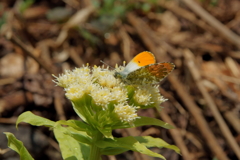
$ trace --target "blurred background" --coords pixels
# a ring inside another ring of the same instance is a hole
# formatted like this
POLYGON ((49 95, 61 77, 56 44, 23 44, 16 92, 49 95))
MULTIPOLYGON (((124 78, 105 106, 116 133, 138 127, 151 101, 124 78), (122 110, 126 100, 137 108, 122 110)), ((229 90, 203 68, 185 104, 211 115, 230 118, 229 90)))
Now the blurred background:
MULTIPOLYGON (((138 53, 146 50, 154 53, 158 62, 173 62, 177 67, 160 85, 161 94, 169 100, 162 104, 162 112, 152 109, 140 111, 139 115, 158 118, 175 126, 176 129, 167 130, 154 126, 148 126, 114 131, 114 135, 118 137, 125 136, 148 136, 159 137, 171 144, 178 145, 183 155, 178 155, 171 150, 151 148, 154 151, 160 153, 170 160, 236 160, 240 159, 240 50, 240 0, 234 0, 90 0, 0 0, 0 6, 0 146, 0 159, 7 160, 16 160, 20 157, 7 147, 7 140, 3 132, 13 132, 17 138, 21 140, 36 160, 62 160, 58 145, 51 130, 44 127, 34 127, 27 124, 21 123, 17 132, 15 124, 17 118, 23 111, 31 111, 35 114, 53 120, 79 119, 73 110, 69 101, 65 98, 63 89, 54 85, 52 74, 58 75, 67 70, 82 66, 87 63, 91 65, 102 65, 101 60, 113 67, 117 64, 128 62, 138 53)), ((104 156, 102 160, 154 160, 154 158, 129 151, 123 154, 115 156, 104 156)))

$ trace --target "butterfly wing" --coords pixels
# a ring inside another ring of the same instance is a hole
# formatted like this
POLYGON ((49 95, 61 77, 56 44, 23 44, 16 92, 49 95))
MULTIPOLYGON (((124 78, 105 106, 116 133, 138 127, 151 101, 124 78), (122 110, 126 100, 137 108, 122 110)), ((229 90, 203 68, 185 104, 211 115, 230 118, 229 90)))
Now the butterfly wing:
POLYGON ((142 52, 135 56, 127 65, 123 71, 118 73, 119 74, 123 77, 126 78, 129 73, 133 72, 138 69, 144 66, 148 66, 147 65, 156 63, 155 57, 151 52, 145 51, 143 52, 142 52))
POLYGON ((126 81, 132 84, 156 84, 163 80, 167 75, 169 75, 174 68, 176 66, 172 63, 166 62, 161 63, 151 64, 140 68, 128 74, 126 78, 126 81))
POLYGON ((135 63, 140 67, 146 66, 151 64, 155 64, 156 62, 155 56, 150 52, 148 51, 144 51, 140 53, 134 57, 131 61, 131 62, 135 63))

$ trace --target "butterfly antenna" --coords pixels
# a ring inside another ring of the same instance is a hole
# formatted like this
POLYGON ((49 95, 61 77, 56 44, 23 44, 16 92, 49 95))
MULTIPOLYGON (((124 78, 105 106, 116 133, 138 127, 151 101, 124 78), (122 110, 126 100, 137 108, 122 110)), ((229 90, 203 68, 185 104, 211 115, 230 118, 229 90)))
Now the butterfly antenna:
POLYGON ((103 61, 101 59, 100 62, 108 66, 113 69, 116 69, 114 68, 103 61))

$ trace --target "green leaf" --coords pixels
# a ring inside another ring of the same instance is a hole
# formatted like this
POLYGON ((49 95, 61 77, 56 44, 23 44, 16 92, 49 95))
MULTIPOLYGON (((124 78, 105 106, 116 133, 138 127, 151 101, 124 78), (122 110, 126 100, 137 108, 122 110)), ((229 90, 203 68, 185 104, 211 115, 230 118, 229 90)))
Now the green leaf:
MULTIPOLYGON (((180 154, 180 150, 177 146, 168 144, 168 143, 163 140, 159 138, 154 138, 150 136, 142 136, 144 137, 138 136, 140 137, 133 137, 137 140, 142 144, 144 145, 148 148, 152 147, 165 148, 171 149, 175 151, 176 153, 180 154)), ((115 148, 108 147, 110 148, 105 148, 101 151, 106 155, 116 155, 124 152, 128 150, 124 148, 113 147, 115 148)))
POLYGON ((71 136, 73 138, 80 143, 83 143, 88 145, 92 143, 92 138, 90 136, 89 137, 87 133, 83 131, 79 131, 74 129, 70 127, 63 127, 65 130, 64 134, 71 136))
POLYGON ((218 5, 219 1, 220 0, 211 0, 210 3, 210 5, 216 7, 218 5))
POLYGON ((149 148, 150 147, 166 148, 174 150, 176 153, 180 154, 180 150, 177 146, 168 144, 168 143, 163 140, 159 138, 154 138, 150 136, 138 136, 140 137, 135 137, 135 139, 136 139, 142 144, 149 148))
POLYGON ((91 99, 90 95, 85 94, 82 98, 74 101, 71 101, 73 106, 74 111, 75 111, 80 118, 85 122, 94 126, 93 124, 98 124, 96 120, 94 118, 94 114, 89 106, 91 106, 92 97, 91 99))
POLYGON ((65 134, 70 136, 80 143, 83 143, 89 145, 91 144, 91 140, 88 136, 87 138, 84 134, 82 134, 71 132, 65 132, 67 133, 65 134))
POLYGON ((98 129, 104 136, 104 137, 108 138, 113 139, 112 130, 112 128, 110 127, 106 127, 106 126, 103 128, 98 127, 98 129))
POLYGON ((66 134, 68 130, 68 128, 62 127, 59 125, 57 126, 55 126, 53 132, 54 130, 54 134, 59 144, 61 151, 62 156, 64 160, 86 160, 88 159, 87 155, 88 156, 90 152, 89 146, 82 143, 77 142, 75 139, 70 136, 66 134))
POLYGON ((92 130, 91 126, 90 126, 82 121, 76 120, 69 120, 67 121, 62 120, 55 122, 60 124, 69 126, 79 131, 90 131, 92 130))
POLYGON ((144 117, 140 116, 142 117, 136 119, 133 123, 134 125, 127 124, 121 125, 123 126, 117 125, 112 127, 112 129, 126 128, 130 128, 142 126, 147 125, 153 125, 162 127, 167 129, 171 129, 175 128, 171 125, 158 119, 149 117, 144 117))
POLYGON ((117 155, 125 152, 129 150, 129 149, 117 147, 112 147, 114 148, 110 147, 107 147, 109 148, 105 148, 101 150, 101 153, 104 155, 117 155))
MULTIPOLYGON (((75 103, 71 101, 72 103, 73 108, 76 113, 84 122, 88 122, 88 120, 87 120, 85 115, 82 113, 86 113, 85 110, 82 109, 86 109, 85 108, 84 104, 78 104, 76 101, 75 103)), ((83 102, 81 100, 78 101, 83 102)), ((83 97, 82 99, 84 99, 83 97)))
POLYGON ((21 0, 19 11, 20 9, 21 14, 22 13, 32 5, 35 1, 36 0, 24 0, 22 2, 21 0))
MULTIPOLYGON (((139 143, 134 137, 128 136, 130 137, 118 138, 114 138, 114 140, 109 139, 105 139, 100 141, 97 141, 96 144, 99 148, 103 148, 102 153, 103 154, 107 154, 104 150, 104 148, 126 148, 124 149, 135 151, 144 154, 154 157, 156 157, 161 158, 165 160, 165 158, 161 155, 150 150, 143 144, 139 143)), ((114 154, 112 153, 107 153, 110 154, 114 154)))
MULTIPOLYGON (((6 14, 6 12, 4 13, 3 14, 0 18, 0 27, 1 29, 2 25, 6 23, 7 12, 6 14)), ((1 6, 0 7, 0 11, 2 11, 1 6)))
POLYGON ((4 135, 5 133, 8 139, 8 147, 17 152, 20 156, 20 160, 34 160, 27 150, 24 146, 22 142, 17 139, 16 138, 12 133, 8 132, 4 132, 4 135))
POLYGON ((81 36, 85 39, 91 43, 91 45, 95 45, 96 44, 101 43, 101 41, 98 37, 87 30, 81 27, 78 27, 78 31, 81 36))
POLYGON ((36 115, 29 111, 22 113, 18 118, 16 124, 16 129, 18 125, 21 122, 25 122, 35 126, 40 126, 53 127, 55 123, 55 122, 50 120, 36 115))
POLYGON ((147 3, 144 3, 142 6, 142 10, 145 12, 149 12, 151 8, 151 4, 147 3))
POLYGON ((153 125, 162 127, 166 129, 171 129, 175 128, 175 127, 165 122, 155 118, 147 117, 142 117, 142 116, 139 118, 135 120, 137 121, 134 121, 134 125, 137 127, 138 126, 149 125, 153 125))

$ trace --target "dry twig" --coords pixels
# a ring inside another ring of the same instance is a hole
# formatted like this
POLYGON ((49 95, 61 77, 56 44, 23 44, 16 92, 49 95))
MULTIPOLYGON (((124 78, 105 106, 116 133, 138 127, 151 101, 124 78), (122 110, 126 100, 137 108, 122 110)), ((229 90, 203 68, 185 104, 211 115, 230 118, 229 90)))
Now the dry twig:
POLYGON ((224 136, 227 140, 229 144, 235 153, 238 157, 240 160, 240 148, 234 139, 227 125, 223 119, 216 106, 211 96, 207 91, 201 80, 201 75, 199 72, 199 71, 195 65, 193 58, 193 54, 189 51, 191 50, 185 50, 184 52, 184 56, 186 61, 186 65, 187 65, 192 76, 198 88, 206 101, 206 102, 208 105, 208 106, 212 112, 224 136))
POLYGON ((35 49, 30 46, 25 44, 19 39, 14 35, 10 35, 12 36, 8 36, 7 39, 11 41, 13 43, 21 48, 28 56, 32 58, 42 67, 50 74, 55 74, 55 70, 54 70, 52 65, 51 67, 47 65, 47 64, 43 62, 41 58, 37 57, 33 54, 35 51, 35 49))
MULTIPOLYGON (((191 155, 187 148, 185 144, 182 136, 180 131, 178 131, 180 130, 176 128, 174 129, 170 129, 169 131, 173 138, 177 146, 180 148, 182 156, 183 156, 184 160, 191 160, 195 159, 193 155, 191 155)), ((175 126, 172 120, 171 119, 164 110, 160 110, 162 111, 158 111, 158 112, 163 120, 168 123, 172 125, 173 126, 175 126)))
POLYGON ((240 50, 240 37, 230 30, 220 22, 214 17, 205 10, 198 5, 197 3, 192 0, 183 0, 188 7, 204 20, 210 25, 218 31, 222 36, 228 40, 233 44, 236 45, 240 50))
POLYGON ((188 92, 186 92, 186 89, 182 86, 184 86, 176 77, 176 76, 172 74, 168 76, 168 79, 172 85, 172 86, 177 93, 194 118, 195 119, 200 131, 206 140, 207 145, 208 145, 212 152, 216 155, 219 160, 228 160, 228 159, 224 152, 218 143, 214 135, 208 125, 202 114, 188 92))

